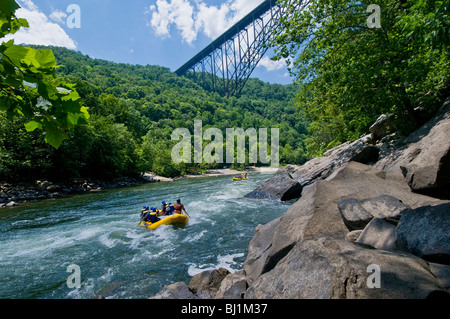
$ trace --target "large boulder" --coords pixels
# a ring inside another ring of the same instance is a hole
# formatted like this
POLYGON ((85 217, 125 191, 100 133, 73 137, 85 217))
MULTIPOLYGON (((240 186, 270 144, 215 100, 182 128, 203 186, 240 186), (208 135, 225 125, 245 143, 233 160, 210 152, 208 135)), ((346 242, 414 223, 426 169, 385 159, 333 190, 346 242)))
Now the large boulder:
POLYGON ((264 272, 264 269, 269 267, 266 263, 268 260, 268 255, 270 251, 272 244, 272 240, 274 232, 280 221, 280 218, 278 218, 264 225, 259 225, 256 229, 253 237, 249 244, 247 258, 243 264, 243 268, 247 277, 251 281, 257 278, 260 274, 264 272))
POLYGON ((215 296, 215 299, 243 299, 243 296, 248 287, 248 281, 246 276, 245 276, 243 270, 226 276, 221 283, 220 287, 215 296))
POLYGON ((360 235, 355 242, 361 244, 368 245, 377 249, 392 250, 396 250, 396 226, 389 222, 384 219, 379 218, 375 218, 365 227, 363 231, 360 235))
POLYGON ((286 169, 279 169, 277 173, 271 178, 267 180, 260 186, 253 191, 243 197, 249 198, 268 199, 285 201, 301 197, 302 187, 299 182, 293 179, 286 169))
POLYGON ((410 206, 404 204, 401 200, 389 195, 382 195, 377 197, 360 200, 353 198, 349 198, 338 202, 338 207, 344 222, 350 230, 355 230, 362 229, 374 218, 386 219, 392 222, 397 223, 403 211, 410 209, 410 206))
POLYGON ((369 129, 371 133, 371 135, 372 141, 376 141, 380 140, 390 133, 392 133, 395 127, 391 117, 383 113, 369 129))
POLYGON ((380 146, 381 151, 379 161, 375 163, 375 167, 390 172, 402 172, 407 182, 414 191, 439 197, 449 199, 450 197, 450 103, 445 107, 443 107, 440 113, 416 131, 406 138, 398 140, 395 144, 384 144, 380 146))
POLYGON ((357 199, 353 198, 350 198, 339 201, 338 204, 339 211, 341 215, 346 226, 351 230, 358 230, 362 229, 373 219, 373 215, 368 212, 361 204, 357 199))
POLYGON ((322 238, 315 240, 307 240, 295 246, 286 257, 281 260, 276 268, 267 273, 260 276, 249 288, 245 294, 245 299, 397 299, 405 299, 426 298, 437 291, 446 294, 441 288, 437 278, 431 273, 428 263, 409 253, 395 253, 388 251, 364 248, 344 240, 322 238))
POLYGON ((252 246, 256 241, 250 244, 248 257, 244 265, 245 272, 252 280, 260 275, 273 269, 282 258, 298 243, 304 240, 326 237, 338 239, 345 239, 349 230, 344 222, 339 211, 338 203, 343 199, 354 198, 360 201, 388 194, 400 200, 405 204, 413 208, 425 205, 435 205, 443 202, 440 200, 419 194, 412 193, 401 174, 383 172, 370 166, 355 162, 350 162, 342 169, 325 180, 319 180, 313 184, 304 188, 301 198, 289 208, 287 212, 276 222, 267 227, 266 239, 257 241, 262 249, 257 249, 252 246))
POLYGON ((450 203, 446 203, 438 206, 426 206, 404 212, 397 227, 397 248, 410 252, 420 257, 433 262, 450 265, 450 203))
POLYGON ((317 180, 322 180, 327 178, 341 169, 345 167, 348 162, 353 161, 365 164, 374 163, 378 160, 379 148, 370 144, 371 140, 368 135, 353 142, 348 142, 326 152, 323 157, 317 157, 300 166, 294 166, 293 168, 292 177, 296 180, 303 186, 309 185, 313 183, 317 180))
POLYGON ((191 291, 196 294, 202 291, 207 291, 215 293, 219 290, 222 280, 230 273, 227 269, 223 268, 217 269, 204 271, 200 273, 193 276, 188 286, 191 291))
POLYGON ((158 294, 148 299, 194 299, 194 295, 189 289, 185 282, 178 282, 170 285, 166 285, 158 294))

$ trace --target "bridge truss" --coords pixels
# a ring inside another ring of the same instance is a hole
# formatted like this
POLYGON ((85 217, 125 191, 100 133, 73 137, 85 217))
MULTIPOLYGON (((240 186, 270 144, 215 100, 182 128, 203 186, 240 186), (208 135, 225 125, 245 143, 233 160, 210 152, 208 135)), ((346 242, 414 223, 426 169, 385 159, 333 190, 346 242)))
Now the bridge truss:
POLYGON ((276 4, 277 0, 266 0, 256 8, 228 30, 181 67, 174 73, 189 77, 206 89, 215 91, 224 96, 239 96, 246 82, 262 58, 269 48, 268 44, 276 34, 280 26, 280 20, 282 12, 281 8, 276 4))

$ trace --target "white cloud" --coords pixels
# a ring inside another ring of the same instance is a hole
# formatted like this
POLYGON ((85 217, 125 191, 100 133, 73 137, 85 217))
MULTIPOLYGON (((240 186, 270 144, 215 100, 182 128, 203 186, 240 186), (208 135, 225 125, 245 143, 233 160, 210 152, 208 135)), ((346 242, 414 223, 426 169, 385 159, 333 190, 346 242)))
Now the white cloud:
MULTIPOLYGON (((49 45, 65 47, 71 49, 76 49, 77 47, 75 41, 70 38, 61 26, 56 23, 50 21, 48 17, 30 0, 22 0, 18 1, 21 6, 21 8, 16 11, 16 17, 27 19, 30 27, 28 28, 21 28, 18 32, 13 35, 9 35, 4 38, 7 40, 14 39, 16 44, 24 44, 49 45)), ((50 17, 53 21, 60 21, 57 19, 62 19, 62 12, 54 11, 50 17)))
POLYGON ((174 26, 180 32, 184 41, 191 44, 197 39, 197 35, 201 33, 212 39, 216 38, 261 3, 264 0, 229 0, 218 6, 211 6, 206 4, 201 0, 157 0, 156 5, 152 5, 144 12, 151 15, 151 21, 148 25, 152 27, 157 35, 161 37, 170 37, 171 33, 171 27, 174 26))
POLYGON ((277 71, 282 69, 286 67, 286 63, 285 59, 283 59, 276 61, 271 60, 269 57, 265 56, 260 60, 258 66, 263 67, 265 67, 267 71, 277 71))
POLYGON ((152 13, 152 17, 150 25, 154 28, 155 32, 158 36, 165 37, 170 36, 170 25, 174 23, 176 27, 181 33, 183 39, 189 43, 191 43, 195 40, 197 35, 194 29, 193 8, 188 0, 172 0, 170 3, 165 0, 157 0, 156 7, 151 5, 150 10, 152 13))
POLYGON ((66 13, 62 11, 57 9, 57 10, 52 11, 52 12, 49 17, 51 20, 57 23, 61 24, 65 24, 66 22, 65 18, 67 18, 67 14, 66 13))

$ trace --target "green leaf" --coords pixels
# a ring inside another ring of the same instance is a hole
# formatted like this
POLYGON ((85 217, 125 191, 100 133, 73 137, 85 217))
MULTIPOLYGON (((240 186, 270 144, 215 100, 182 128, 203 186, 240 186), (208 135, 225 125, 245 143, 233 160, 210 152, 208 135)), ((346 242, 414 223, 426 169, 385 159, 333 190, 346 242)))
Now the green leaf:
POLYGON ((37 129, 42 129, 42 124, 39 122, 33 120, 25 124, 25 127, 27 131, 27 132, 31 132, 37 129))
POLYGON ((56 66, 56 60, 52 50, 48 49, 44 49, 39 52, 36 53, 36 58, 42 67, 48 68, 52 68, 56 66))
POLYGON ((63 140, 68 139, 68 137, 66 133, 56 124, 54 120, 50 120, 46 119, 44 123, 46 134, 45 140, 48 144, 57 149, 61 146, 63 140))
POLYGON ((14 13, 20 6, 13 0, 2 0, 0 3, 0 11, 2 15, 5 15, 14 13))

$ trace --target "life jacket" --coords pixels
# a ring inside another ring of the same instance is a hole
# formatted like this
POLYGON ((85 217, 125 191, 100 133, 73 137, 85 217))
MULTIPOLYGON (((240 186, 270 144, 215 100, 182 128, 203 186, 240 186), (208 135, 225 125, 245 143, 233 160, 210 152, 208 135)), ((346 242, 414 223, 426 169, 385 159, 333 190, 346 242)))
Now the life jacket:
POLYGON ((173 205, 171 205, 167 207, 166 210, 166 214, 171 214, 173 213, 175 209, 173 205))
POLYGON ((150 211, 143 211, 141 214, 141 216, 142 220, 148 222, 150 219, 150 211))
POLYGON ((154 223, 160 220, 157 216, 157 212, 150 212, 150 222, 153 223, 154 223))

